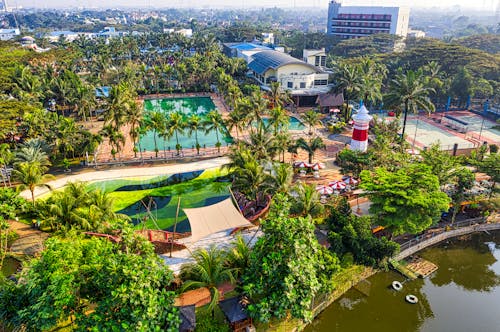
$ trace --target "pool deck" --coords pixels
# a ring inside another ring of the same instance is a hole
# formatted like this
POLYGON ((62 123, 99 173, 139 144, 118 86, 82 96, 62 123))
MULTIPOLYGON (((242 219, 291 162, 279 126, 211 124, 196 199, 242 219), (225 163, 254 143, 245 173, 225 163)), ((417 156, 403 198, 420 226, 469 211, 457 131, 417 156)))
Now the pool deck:
MULTIPOLYGON (((172 164, 152 167, 148 166, 136 167, 132 167, 121 169, 113 169, 70 175, 47 183, 54 191, 63 187, 69 182, 91 182, 116 179, 120 179, 138 177, 151 177, 179 173, 189 172, 197 170, 202 170, 210 168, 219 167, 229 162, 229 159, 225 157, 217 158, 182 164, 172 164)), ((45 194, 49 192, 49 189, 40 187, 35 190, 35 198, 45 194)), ((31 194, 29 190, 25 190, 20 193, 20 195, 25 198, 31 201, 31 194)))

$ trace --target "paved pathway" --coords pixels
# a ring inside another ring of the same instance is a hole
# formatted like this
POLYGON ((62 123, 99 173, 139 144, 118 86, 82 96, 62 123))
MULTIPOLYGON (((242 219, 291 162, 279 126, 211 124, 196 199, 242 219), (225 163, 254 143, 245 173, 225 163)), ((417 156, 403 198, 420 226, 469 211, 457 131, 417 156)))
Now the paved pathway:
POLYGON ((38 253, 43 250, 44 246, 43 245, 44 242, 50 235, 39 230, 34 229, 27 225, 23 223, 11 220, 8 221, 10 226, 11 230, 15 231, 19 236, 19 238, 13 242, 10 248, 10 252, 14 254, 30 255, 32 256, 38 253))
MULTIPOLYGON (((69 182, 74 182, 78 181, 85 182, 90 182, 117 179, 140 177, 149 177, 194 171, 217 167, 219 167, 229 162, 228 158, 223 157, 214 159, 206 160, 183 164, 172 164, 161 166, 147 166, 118 169, 113 169, 70 175, 47 183, 54 190, 64 187, 69 182)), ((40 196, 50 191, 46 188, 37 188, 35 191, 35 198, 40 196)), ((26 190, 19 195, 27 199, 31 199, 30 191, 26 190)))

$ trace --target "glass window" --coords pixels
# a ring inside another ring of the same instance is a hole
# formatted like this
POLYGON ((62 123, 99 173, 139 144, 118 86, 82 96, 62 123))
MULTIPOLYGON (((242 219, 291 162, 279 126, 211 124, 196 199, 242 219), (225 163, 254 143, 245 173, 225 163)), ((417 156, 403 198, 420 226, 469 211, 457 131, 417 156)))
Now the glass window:
POLYGON ((300 88, 302 89, 306 88, 306 83, 304 82, 300 82, 300 88))
POLYGON ((290 89, 294 88, 293 87, 293 82, 287 82, 287 87, 290 89))

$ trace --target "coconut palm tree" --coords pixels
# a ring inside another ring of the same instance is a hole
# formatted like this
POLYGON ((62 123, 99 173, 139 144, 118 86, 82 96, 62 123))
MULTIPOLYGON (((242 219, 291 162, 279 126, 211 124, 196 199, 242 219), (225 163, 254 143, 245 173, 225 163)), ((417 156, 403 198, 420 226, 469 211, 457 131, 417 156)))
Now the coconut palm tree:
POLYGON ((205 131, 207 134, 212 131, 215 131, 216 135, 217 142, 216 144, 219 154, 220 152, 221 143, 219 137, 219 132, 222 132, 224 129, 224 122, 220 113, 216 110, 212 110, 205 116, 207 117, 205 123, 206 128, 205 131))
POLYGON ((359 67, 355 64, 339 63, 334 66, 334 76, 333 80, 337 84, 333 87, 333 91, 337 93, 343 93, 345 102, 344 113, 344 119, 346 123, 349 119, 350 115, 349 108, 349 101, 357 98, 360 90, 360 82, 359 67))
POLYGON ((242 275, 245 270, 249 265, 251 249, 244 239, 241 235, 237 235, 236 239, 232 243, 232 247, 228 250, 227 255, 227 264, 229 267, 234 269, 234 277, 236 278, 242 275))
POLYGON ((305 124, 309 126, 309 135, 312 135, 313 132, 312 129, 316 125, 321 123, 320 118, 320 114, 314 111, 314 110, 310 110, 301 115, 302 120, 305 124))
POLYGON ((182 279, 186 280, 182 287, 183 291, 196 288, 205 287, 209 289, 211 296, 211 300, 209 307, 213 315, 215 307, 219 301, 220 297, 218 286, 225 282, 234 282, 233 269, 226 266, 226 254, 224 251, 217 249, 214 245, 207 250, 205 249, 198 249, 192 253, 193 263, 182 265, 180 274, 182 279))
POLYGON ((201 147, 198 140, 198 131, 204 129, 204 124, 206 123, 202 122, 202 121, 201 117, 195 114, 193 114, 187 118, 187 127, 189 130, 189 135, 193 135, 194 132, 197 153, 199 156, 200 147, 201 147))
POLYGON ((148 129, 152 130, 153 132, 153 137, 155 153, 155 157, 158 158, 158 151, 159 151, 157 143, 157 139, 158 133, 162 134, 166 132, 166 126, 167 118, 166 118, 164 113, 159 111, 154 111, 150 113, 149 118, 147 122, 148 129))
POLYGON ((246 121, 244 115, 240 110, 238 107, 235 107, 229 114, 225 121, 225 124, 230 132, 231 131, 235 128, 237 139, 239 139, 239 132, 244 130, 244 122, 246 121))
POLYGON ((111 153, 114 159, 116 160, 116 154, 120 152, 122 147, 125 143, 125 138, 123 134, 121 132, 111 125, 107 125, 103 127, 103 128, 100 132, 101 135, 108 138, 111 148, 112 148, 111 153))
POLYGON ((387 97, 386 102, 388 106, 393 107, 401 113, 402 110, 404 112, 404 116, 402 132, 402 143, 404 140, 405 129, 406 125, 408 112, 416 113, 421 109, 429 114, 435 111, 435 107, 428 96, 434 89, 425 86, 425 81, 423 71, 420 69, 416 71, 409 70, 405 74, 401 70, 397 73, 396 78, 391 81, 390 91, 387 97))
POLYGON ((315 217, 320 215, 323 211, 324 207, 320 200, 321 200, 320 194, 318 193, 313 185, 309 185, 300 183, 295 187, 294 192, 296 193, 296 197, 293 198, 295 204, 292 204, 291 212, 298 215, 303 216, 308 216, 315 217))
POLYGON ((292 145, 292 139, 289 132, 281 132, 276 135, 274 139, 275 143, 276 152, 278 153, 278 158, 281 154, 281 162, 285 163, 285 152, 287 152, 292 145))
POLYGON ((287 131, 290 119, 287 114, 285 110, 279 106, 274 108, 270 110, 269 114, 270 116, 269 121, 269 125, 273 127, 274 135, 276 135, 281 131, 287 131))
POLYGON ((274 188, 273 188, 276 192, 287 193, 289 190, 293 180, 293 170, 291 166, 287 164, 281 163, 276 163, 273 168, 273 176, 272 176, 274 188))
POLYGON ((130 108, 128 108, 126 116, 127 122, 130 126, 129 133, 134 145, 134 157, 137 157, 137 148, 138 140, 140 136, 140 128, 142 124, 144 118, 143 113, 143 109, 133 101, 130 108))
POLYGON ((41 140, 37 139, 32 139, 25 142, 21 148, 16 151, 15 156, 15 166, 22 163, 37 163, 44 174, 48 169, 51 164, 47 154, 42 148, 44 144, 41 140))
POLYGON ((174 134, 176 139, 176 145, 177 155, 179 155, 182 148, 182 147, 179 143, 178 133, 183 134, 186 126, 186 124, 182 113, 178 112, 175 112, 170 114, 168 122, 168 127, 170 131, 170 132, 174 134))
POLYGON ((288 90, 284 91, 281 88, 280 82, 272 82, 271 85, 271 89, 269 93, 270 99, 272 103, 274 108, 278 107, 282 107, 292 102, 291 96, 289 94, 288 90))
POLYGON ((32 198, 33 206, 35 206, 35 201, 34 192, 37 187, 45 187, 51 190, 51 188, 48 184, 44 183, 55 178, 50 174, 44 174, 46 169, 37 162, 22 162, 17 164, 15 169, 12 172, 13 178, 20 182, 19 189, 23 190, 25 189, 29 189, 32 198))
POLYGON ((233 187, 247 196, 250 200, 256 200, 264 194, 268 193, 272 188, 273 181, 271 175, 267 172, 264 169, 256 159, 247 161, 242 167, 237 167, 234 172, 235 176, 233 187))
POLYGON ((249 110, 248 114, 251 121, 255 121, 257 125, 257 129, 263 127, 262 117, 266 114, 268 105, 268 101, 262 95, 261 91, 253 91, 248 101, 248 106, 249 110))
POLYGON ((309 163, 312 163, 316 150, 320 149, 325 148, 325 145, 323 141, 320 137, 315 137, 310 139, 307 141, 303 138, 299 138, 296 142, 296 146, 304 150, 308 153, 308 159, 309 163))

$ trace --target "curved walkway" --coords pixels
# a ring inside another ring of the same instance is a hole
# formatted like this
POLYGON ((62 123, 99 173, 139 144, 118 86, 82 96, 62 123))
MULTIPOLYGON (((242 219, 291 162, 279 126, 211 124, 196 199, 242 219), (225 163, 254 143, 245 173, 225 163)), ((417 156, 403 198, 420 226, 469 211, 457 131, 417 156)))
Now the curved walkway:
MULTIPOLYGON (((145 167, 147 166, 105 170, 71 175, 46 183, 54 190, 64 187, 68 182, 89 182, 138 177, 148 177, 195 171, 211 168, 219 167, 229 162, 229 158, 223 157, 222 158, 218 158, 183 164, 172 164, 160 166, 145 167)), ((50 191, 49 189, 40 187, 35 190, 35 198, 45 194, 50 191)), ((31 200, 31 194, 28 189, 19 194, 26 199, 31 200)))
POLYGON ((418 240, 411 240, 401 245, 402 251, 393 257, 397 261, 401 260, 416 253, 421 250, 450 238, 482 231, 487 231, 500 230, 500 218, 497 216, 491 223, 485 223, 476 219, 469 221, 464 225, 454 229, 448 230, 443 229, 438 232, 427 234, 428 236, 418 240))

